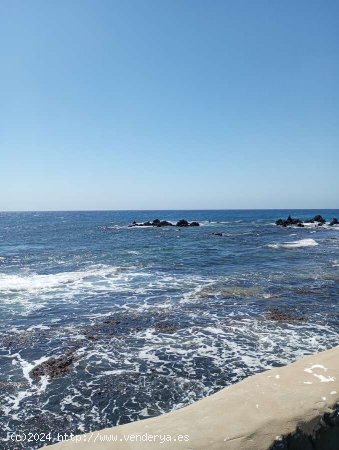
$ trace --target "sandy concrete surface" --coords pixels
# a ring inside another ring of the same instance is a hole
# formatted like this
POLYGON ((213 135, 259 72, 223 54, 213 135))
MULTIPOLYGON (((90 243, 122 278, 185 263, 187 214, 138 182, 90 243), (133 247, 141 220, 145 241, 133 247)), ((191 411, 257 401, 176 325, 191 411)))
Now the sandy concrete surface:
POLYGON ((323 414, 333 409, 339 400, 339 347, 303 358, 287 366, 267 371, 250 377, 234 385, 223 389, 211 396, 179 410, 156 417, 83 435, 73 439, 49 446, 56 450, 76 450, 90 449, 99 450, 116 449, 121 450, 166 449, 200 449, 261 450, 268 449, 276 442, 281 441, 282 437, 294 432, 298 426, 306 435, 312 435, 317 427, 323 414))

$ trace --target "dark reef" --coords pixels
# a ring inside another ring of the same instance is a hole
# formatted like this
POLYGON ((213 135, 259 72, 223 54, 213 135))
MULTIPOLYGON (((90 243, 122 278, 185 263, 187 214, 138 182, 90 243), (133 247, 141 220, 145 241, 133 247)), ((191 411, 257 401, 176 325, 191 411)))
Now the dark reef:
MULTIPOLYGON (((312 218, 302 221, 302 220, 298 218, 294 218, 289 215, 287 219, 281 219, 276 220, 275 224, 279 226, 285 227, 290 226, 304 227, 305 225, 303 224, 313 223, 317 225, 318 226, 323 226, 326 222, 326 221, 322 216, 318 214, 312 218)), ((330 226, 339 225, 339 222, 337 218, 333 218, 330 222, 329 224, 330 226)))
POLYGON ((48 376, 52 378, 60 377, 70 373, 73 363, 77 358, 76 354, 69 352, 71 353, 56 358, 54 357, 49 358, 48 360, 43 362, 31 370, 30 374, 34 380, 39 380, 43 376, 48 376))
POLYGON ((130 227, 138 227, 142 226, 157 227, 174 227, 172 226, 181 227, 193 227, 200 226, 200 225, 197 221, 189 222, 184 219, 179 220, 176 224, 174 224, 165 220, 162 220, 156 219, 151 222, 152 221, 147 221, 142 223, 138 223, 135 221, 131 222, 133 223, 127 226, 130 227))

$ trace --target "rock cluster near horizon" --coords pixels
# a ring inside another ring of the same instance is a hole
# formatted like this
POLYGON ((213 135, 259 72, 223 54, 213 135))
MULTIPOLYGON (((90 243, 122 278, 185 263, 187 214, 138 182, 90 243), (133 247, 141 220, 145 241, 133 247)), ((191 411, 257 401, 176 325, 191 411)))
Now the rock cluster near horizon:
MULTIPOLYGON (((321 215, 317 215, 310 219, 305 220, 303 221, 300 219, 291 217, 291 215, 289 215, 287 219, 280 219, 276 220, 275 224, 282 227, 293 226, 304 227, 305 225, 304 224, 314 223, 318 226, 323 226, 326 222, 326 221, 321 215)), ((329 226, 339 225, 339 222, 337 218, 333 218, 329 223, 329 226)))
POLYGON ((133 221, 132 224, 128 225, 130 227, 139 227, 143 226, 158 227, 165 227, 172 226, 181 227, 200 226, 200 225, 197 221, 189 222, 184 219, 179 220, 176 224, 174 224, 165 220, 164 220, 154 219, 156 220, 139 223, 135 222, 137 221, 133 221))

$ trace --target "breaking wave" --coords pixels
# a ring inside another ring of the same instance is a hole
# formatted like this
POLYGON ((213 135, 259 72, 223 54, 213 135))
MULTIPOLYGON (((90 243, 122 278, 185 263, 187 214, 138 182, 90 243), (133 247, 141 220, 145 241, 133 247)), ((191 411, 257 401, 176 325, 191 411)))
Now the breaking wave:
POLYGON ((319 245, 315 240, 310 238, 311 239, 303 239, 295 241, 287 242, 282 243, 268 244, 268 247, 275 248, 283 248, 290 249, 307 247, 311 247, 319 245))

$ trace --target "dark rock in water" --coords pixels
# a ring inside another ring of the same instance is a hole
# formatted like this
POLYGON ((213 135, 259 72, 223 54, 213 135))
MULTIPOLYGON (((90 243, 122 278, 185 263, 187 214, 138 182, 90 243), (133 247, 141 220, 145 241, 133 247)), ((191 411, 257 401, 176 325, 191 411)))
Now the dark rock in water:
POLYGON ((305 318, 301 316, 297 316, 288 312, 282 311, 276 308, 272 308, 266 313, 265 317, 269 320, 281 322, 296 322, 305 321, 305 318))
POLYGON ((304 227, 304 224, 302 223, 298 223, 297 226, 300 227, 304 227))
MULTIPOLYGON (((136 221, 133 221, 132 224, 129 224, 128 227, 133 227, 150 226, 156 226, 158 225, 157 218, 155 221, 151 222, 149 221, 141 223, 137 223, 136 221)), ((160 224, 160 221, 159 222, 160 224)))
POLYGON ((289 215, 287 219, 288 224, 295 225, 301 224, 302 222, 301 220, 297 218, 293 218, 289 215))
POLYGON ((159 223, 155 226, 159 227, 172 226, 175 226, 172 223, 165 220, 163 221, 159 221, 159 223))
MULTIPOLYGON (((291 215, 290 214, 286 220, 282 219, 279 219, 275 221, 276 225, 285 227, 289 226, 293 226, 304 227, 303 223, 303 221, 299 219, 291 217, 291 215)), ((304 223, 315 223, 319 226, 321 226, 326 223, 326 221, 321 215, 317 215, 313 217, 315 218, 308 219, 304 221, 304 223)))
POLYGON ((302 222, 300 219, 291 217, 291 215, 290 214, 286 220, 282 219, 278 219, 275 223, 276 223, 276 225, 285 227, 294 225, 299 226, 299 224, 302 224, 302 222))
POLYGON ((46 375, 52 378, 63 376, 67 374, 71 371, 71 367, 73 363, 77 358, 74 354, 71 354, 67 356, 63 356, 56 358, 52 357, 45 361, 40 364, 31 370, 30 374, 33 379, 40 380, 42 376, 46 375))
POLYGON ((330 226, 339 225, 339 222, 337 218, 333 218, 329 224, 330 226))
POLYGON ((115 317, 106 317, 105 319, 88 325, 85 330, 81 330, 84 338, 90 341, 94 341, 106 339, 110 339, 113 335, 116 336, 119 334, 121 326, 121 321, 116 319, 115 317))
POLYGON ((112 319, 114 318, 109 318, 104 320, 103 319, 103 324, 108 324, 113 326, 118 325, 122 322, 120 320, 112 319))
POLYGON ((157 331, 168 332, 172 332, 177 330, 177 327, 173 325, 165 324, 157 324, 156 323, 155 328, 157 331))
POLYGON ((318 222, 323 224, 327 222, 326 221, 321 215, 316 215, 313 219, 314 222, 318 222))
POLYGON ((185 227, 189 226, 189 224, 187 220, 183 219, 181 220, 179 220, 176 224, 176 226, 181 227, 185 227))
MULTIPOLYGON (((128 227, 138 227, 147 226, 158 227, 170 227, 174 226, 174 224, 165 220, 155 219, 151 222, 149 221, 141 223, 138 223, 135 221, 128 225, 128 227)), ((179 221, 178 221, 176 225, 176 226, 181 227, 196 226, 200 226, 200 224, 199 223, 194 221, 190 223, 187 220, 183 219, 179 221)))
POLYGON ((87 337, 85 338, 91 341, 97 340, 100 338, 96 335, 94 335, 89 332, 84 332, 84 336, 87 337))
POLYGON ((219 236, 223 236, 223 233, 221 232, 212 232, 211 235, 219 236))
POLYGON ((5 335, 5 332, 0 338, 0 347, 10 348, 12 351, 31 347, 37 345, 44 345, 44 343, 48 337, 48 332, 44 330, 34 329, 29 331, 27 330, 17 333, 8 331, 5 335))
POLYGON ((304 222, 307 223, 312 223, 317 222, 319 224, 321 223, 322 224, 326 223, 326 221, 321 215, 317 215, 313 217, 313 218, 305 220, 304 222))

